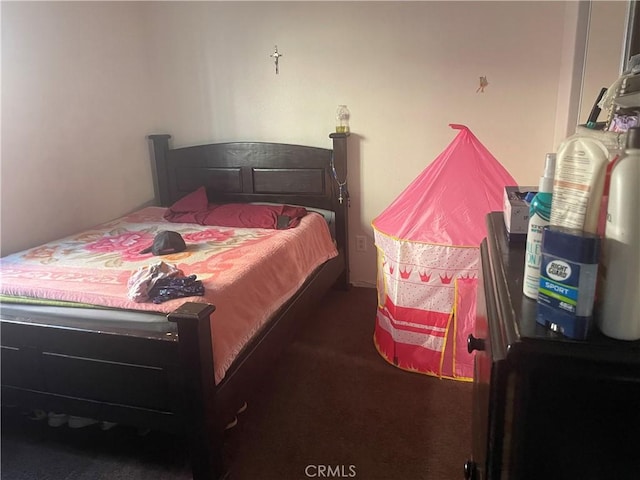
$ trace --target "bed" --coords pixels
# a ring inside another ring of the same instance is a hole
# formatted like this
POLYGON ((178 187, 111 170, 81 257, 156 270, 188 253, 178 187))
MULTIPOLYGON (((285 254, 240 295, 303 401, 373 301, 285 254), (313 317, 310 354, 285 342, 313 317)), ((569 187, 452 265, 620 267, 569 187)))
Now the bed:
POLYGON ((302 322, 330 288, 349 288, 348 251, 347 134, 330 134, 333 144, 332 149, 263 142, 224 143, 172 148, 169 135, 150 135, 149 140, 157 207, 167 208, 203 186, 211 203, 287 204, 330 213, 331 234, 337 253, 313 270, 251 337, 220 375, 215 368, 212 335, 212 319, 217 321, 215 301, 188 301, 163 316, 162 321, 141 322, 111 321, 109 308, 96 313, 91 309, 62 304, 53 306, 3 304, 0 312, 2 357, 2 402, 140 427, 161 430, 183 435, 188 439, 193 479, 223 479, 229 471, 223 461, 224 430, 260 379, 267 381, 265 375, 302 322))

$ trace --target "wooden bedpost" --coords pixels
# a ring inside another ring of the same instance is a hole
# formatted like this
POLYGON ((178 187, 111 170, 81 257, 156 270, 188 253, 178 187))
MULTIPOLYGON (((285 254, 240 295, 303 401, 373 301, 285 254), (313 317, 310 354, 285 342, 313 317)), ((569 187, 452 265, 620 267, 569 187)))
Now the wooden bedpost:
POLYGON ((347 177, 348 173, 347 139, 350 133, 332 133, 328 136, 333 139, 333 160, 334 164, 333 183, 334 192, 333 201, 333 209, 336 215, 336 238, 338 249, 344 253, 345 259, 345 268, 344 272, 338 280, 336 285, 345 290, 350 288, 349 263, 348 215, 349 201, 348 186, 347 177))
POLYGON ((178 322, 178 347, 184 386, 182 404, 186 433, 190 442, 191 466, 194 480, 215 480, 223 478, 225 471, 222 452, 224 427, 216 414, 215 380, 210 322, 210 316, 216 308, 211 304, 187 302, 167 316, 169 321, 178 322))
POLYGON ((150 141, 150 149, 155 198, 157 204, 161 206, 170 206, 171 202, 168 195, 169 189, 169 180, 167 160, 167 153, 169 149, 169 140, 172 135, 164 134, 155 134, 147 136, 150 141))

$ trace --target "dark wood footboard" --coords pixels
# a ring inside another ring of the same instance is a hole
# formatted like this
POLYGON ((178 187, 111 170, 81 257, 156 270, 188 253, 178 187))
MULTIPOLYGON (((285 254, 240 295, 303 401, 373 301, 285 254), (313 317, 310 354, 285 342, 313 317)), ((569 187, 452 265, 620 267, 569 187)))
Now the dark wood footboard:
POLYGON ((168 320, 176 323, 178 335, 151 332, 142 336, 140 331, 120 330, 109 325, 88 324, 85 328, 78 328, 74 321, 59 320, 55 326, 36 318, 27 319, 2 316, 2 403, 19 405, 26 410, 35 408, 135 426, 162 430, 188 436, 191 446, 192 468, 196 479, 220 478, 224 471, 221 454, 223 426, 216 413, 210 316, 214 309, 213 305, 188 302, 169 315, 168 320))
POLYGON ((176 431, 181 427, 174 414, 179 410, 179 399, 175 396, 181 376, 176 342, 95 331, 69 329, 61 321, 59 327, 5 316, 2 321, 2 402, 6 403, 117 422, 176 431))

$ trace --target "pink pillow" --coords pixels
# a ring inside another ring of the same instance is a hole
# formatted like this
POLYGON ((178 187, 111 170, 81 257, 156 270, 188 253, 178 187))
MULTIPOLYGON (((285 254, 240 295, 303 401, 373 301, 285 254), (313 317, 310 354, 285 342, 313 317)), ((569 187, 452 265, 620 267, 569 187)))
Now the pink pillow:
POLYGON ((242 203, 216 204, 209 204, 205 187, 201 187, 177 201, 165 212, 164 217, 168 221, 176 223, 194 223, 202 225, 247 228, 285 229, 297 226, 301 218, 307 214, 307 210, 303 207, 295 207, 287 205, 267 205, 242 203))
POLYGON ((208 200, 205 186, 198 189, 175 202, 170 208, 171 211, 175 213, 185 213, 189 212, 192 213, 207 210, 208 206, 208 200))
POLYGON ((266 205, 235 203, 230 204, 214 205, 209 205, 209 211, 204 219, 203 224, 230 227, 258 228, 273 229, 285 229, 297 226, 301 218, 307 214, 306 208, 300 207, 294 207, 286 205, 266 205))

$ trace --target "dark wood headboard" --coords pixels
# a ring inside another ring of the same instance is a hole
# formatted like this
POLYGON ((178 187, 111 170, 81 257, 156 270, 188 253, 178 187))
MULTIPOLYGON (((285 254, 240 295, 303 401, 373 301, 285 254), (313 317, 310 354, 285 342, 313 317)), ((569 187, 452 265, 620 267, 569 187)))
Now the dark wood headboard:
POLYGON ((286 144, 259 142, 241 142, 210 144, 175 148, 170 147, 170 134, 149 135, 151 151, 156 201, 160 206, 169 206, 182 197, 202 186, 206 187, 210 202, 271 202, 301 205, 335 211, 335 233, 337 246, 345 256, 348 270, 348 196, 346 185, 339 187, 347 179, 347 139, 350 134, 332 133, 333 149, 286 144))

